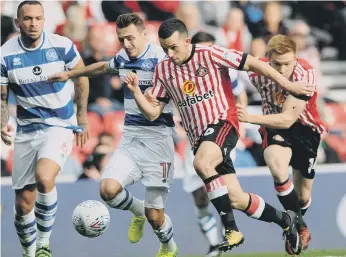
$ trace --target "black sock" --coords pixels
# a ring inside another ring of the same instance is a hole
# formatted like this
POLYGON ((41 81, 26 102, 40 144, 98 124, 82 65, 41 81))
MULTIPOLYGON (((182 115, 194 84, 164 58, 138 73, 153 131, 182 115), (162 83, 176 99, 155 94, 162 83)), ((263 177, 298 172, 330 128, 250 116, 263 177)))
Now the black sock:
POLYGON ((306 223, 305 222, 302 215, 297 192, 293 189, 295 188, 289 178, 285 182, 281 183, 274 182, 275 188, 277 195, 278 198, 285 210, 291 210, 297 213, 299 225, 299 227, 306 227, 306 223))
POLYGON ((238 231, 238 229, 234 217, 233 211, 230 200, 228 195, 228 191, 222 178, 219 174, 211 177, 204 180, 209 198, 221 217, 222 223, 226 230, 234 230, 238 231))
POLYGON ((290 218, 288 214, 284 212, 280 211, 276 209, 272 206, 264 201, 261 197, 255 194, 249 194, 250 196, 249 202, 248 206, 244 211, 248 216, 262 221, 268 222, 272 222, 279 225, 281 228, 286 229, 290 224, 290 218))

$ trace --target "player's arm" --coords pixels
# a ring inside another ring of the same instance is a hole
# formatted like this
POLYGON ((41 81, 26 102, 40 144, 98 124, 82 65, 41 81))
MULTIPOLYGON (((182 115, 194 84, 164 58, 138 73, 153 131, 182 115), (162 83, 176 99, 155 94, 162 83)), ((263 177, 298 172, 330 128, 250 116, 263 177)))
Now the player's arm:
MULTIPOLYGON (((76 114, 77 118, 78 126, 81 126, 83 128, 83 132, 77 134, 76 139, 77 146, 83 146, 89 138, 88 124, 87 119, 87 108, 89 93, 89 81, 87 77, 83 76, 79 77, 77 77, 74 79, 75 96, 75 100, 77 108, 76 114)), ((80 58, 78 62, 71 71, 82 69, 85 67, 83 60, 80 58)))
POLYGON ((244 122, 265 126, 265 127, 283 129, 290 128, 298 119, 300 115, 304 110, 306 103, 306 101, 295 97, 290 94, 286 99, 284 103, 282 113, 276 114, 264 115, 260 115, 248 114, 245 107, 237 103, 238 117, 239 121, 244 122))
POLYGON ((252 71, 258 74, 269 78, 275 82, 283 88, 295 95, 311 95, 315 90, 313 86, 309 83, 303 82, 291 82, 283 76, 276 70, 266 63, 246 53, 241 52, 231 49, 230 50, 222 47, 216 46, 212 46, 213 50, 212 52, 214 61, 217 67, 230 68, 239 70, 252 71))
POLYGON ((138 107, 142 113, 148 120, 153 121, 157 119, 159 117, 167 103, 165 102, 159 102, 159 104, 152 104, 152 103, 148 101, 147 97, 141 91, 138 83, 138 79, 136 74, 132 72, 131 72, 126 75, 126 76, 124 80, 125 83, 129 89, 132 93, 138 107))
POLYGON ((10 125, 8 123, 9 118, 8 99, 8 86, 9 80, 8 78, 6 65, 2 57, 1 59, 1 138, 3 142, 7 145, 11 145, 12 143, 12 136, 11 132, 13 132, 14 128, 10 125))
POLYGON ((316 90, 310 83, 302 81, 296 82, 292 82, 287 79, 267 63, 260 60, 248 54, 244 63, 243 70, 248 71, 252 71, 256 73, 265 77, 269 78, 275 82, 280 86, 295 95, 310 95, 316 90))

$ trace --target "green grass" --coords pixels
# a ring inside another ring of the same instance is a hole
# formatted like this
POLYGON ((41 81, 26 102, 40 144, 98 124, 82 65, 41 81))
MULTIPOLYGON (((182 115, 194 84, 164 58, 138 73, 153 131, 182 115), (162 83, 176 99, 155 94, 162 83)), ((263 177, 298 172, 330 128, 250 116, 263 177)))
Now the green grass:
MULTIPOLYGON (((339 257, 346 257, 346 249, 344 250, 312 250, 304 252, 298 256, 305 257, 324 257, 328 256, 339 257)), ((223 257, 289 257, 289 255, 282 253, 249 253, 247 254, 226 254, 221 256, 223 257)), ((181 257, 202 257, 197 255, 190 256, 192 255, 188 256, 178 256, 181 257)))

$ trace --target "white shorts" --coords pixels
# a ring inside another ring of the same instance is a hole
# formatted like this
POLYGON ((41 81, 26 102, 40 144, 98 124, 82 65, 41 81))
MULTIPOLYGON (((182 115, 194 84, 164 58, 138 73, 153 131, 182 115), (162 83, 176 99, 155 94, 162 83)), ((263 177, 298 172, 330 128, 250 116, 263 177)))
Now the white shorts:
POLYGON ((50 128, 39 130, 29 133, 17 132, 14 142, 14 154, 12 176, 12 189, 21 189, 27 185, 34 184, 36 183, 35 176, 37 161, 42 158, 47 158, 56 162, 62 169, 67 158, 71 152, 73 143, 74 135, 72 130, 59 127, 50 127, 50 128))
POLYGON ((115 152, 113 153, 102 174, 102 179, 106 179, 109 178, 117 180, 122 186, 124 188, 136 182, 141 180, 146 187, 164 187, 169 188, 173 178, 174 172, 174 147, 173 140, 171 136, 160 138, 156 140, 150 139, 140 139, 124 135, 121 140, 119 145, 115 152))

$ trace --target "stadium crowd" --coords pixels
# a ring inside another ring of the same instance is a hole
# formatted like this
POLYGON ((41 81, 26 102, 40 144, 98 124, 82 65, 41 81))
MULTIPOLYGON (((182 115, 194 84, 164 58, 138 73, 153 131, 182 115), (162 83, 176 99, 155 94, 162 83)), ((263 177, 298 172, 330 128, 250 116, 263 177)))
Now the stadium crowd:
MULTIPOLYGON (((217 44, 238 50, 248 52, 255 57, 264 57, 266 44, 273 35, 280 34, 290 35, 298 45, 298 57, 306 59, 315 69, 321 83, 317 85, 319 96, 319 111, 331 129, 329 134, 324 136, 320 149, 318 163, 346 162, 346 94, 346 81, 343 88, 344 101, 339 102, 329 96, 329 89, 322 78, 321 62, 328 59, 339 61, 346 60, 346 2, 302 2, 298 1, 286 2, 233 1, 198 1, 194 2, 170 1, 86 1, 42 1, 46 14, 45 31, 60 34, 73 40, 81 54, 86 65, 105 60, 110 60, 121 47, 116 34, 115 21, 119 15, 130 12, 140 14, 145 21, 149 42, 158 43, 157 31, 161 21, 174 17, 181 19, 186 25, 191 36, 200 31, 205 31, 214 35, 217 44)), ((119 76, 103 76, 90 79, 90 92, 88 104, 88 115, 89 129, 91 137, 86 146, 82 148, 75 146, 64 168, 64 173, 81 178, 99 179, 103 168, 110 154, 117 146, 121 138, 124 118, 123 105, 124 99, 119 76)), ((258 132, 258 127, 253 125, 242 125, 241 137, 236 148, 235 167, 250 167, 263 166, 264 162, 261 152, 261 138, 258 132)), ((1 1, 1 44, 18 33, 13 23, 19 1, 1 1)), ((248 112, 261 113, 261 97, 244 74, 238 82, 244 92, 244 96, 248 105, 248 112)), ((10 176, 12 168, 13 148, 1 143, 1 176, 10 176)), ((176 145, 177 158, 184 158, 186 139, 182 138, 176 145)), ((11 124, 15 124, 16 106, 14 98, 10 95, 9 100, 11 124)))

